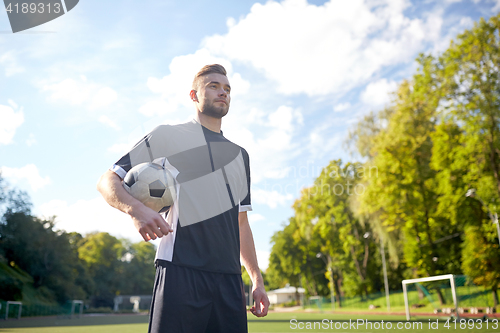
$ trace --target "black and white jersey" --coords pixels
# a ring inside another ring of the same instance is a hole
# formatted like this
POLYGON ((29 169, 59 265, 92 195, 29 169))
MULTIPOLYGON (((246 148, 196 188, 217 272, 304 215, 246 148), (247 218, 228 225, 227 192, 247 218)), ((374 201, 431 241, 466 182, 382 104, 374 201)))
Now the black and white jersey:
POLYGON ((251 210, 249 156, 245 150, 224 137, 222 133, 213 132, 194 121, 178 125, 161 125, 148 134, 114 165, 110 169, 123 179, 128 171, 137 164, 148 162, 160 163, 175 177, 177 198, 165 217, 166 221, 172 226, 173 232, 163 237, 157 250, 156 259, 166 260, 179 265, 215 272, 241 274, 238 212, 251 210))

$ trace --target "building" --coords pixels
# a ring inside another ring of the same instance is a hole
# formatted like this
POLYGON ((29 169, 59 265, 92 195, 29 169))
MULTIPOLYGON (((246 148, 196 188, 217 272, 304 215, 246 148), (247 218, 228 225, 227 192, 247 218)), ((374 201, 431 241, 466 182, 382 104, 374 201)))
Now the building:
POLYGON ((268 297, 271 304, 278 304, 290 302, 296 300, 300 300, 304 298, 305 290, 304 288, 298 288, 291 286, 290 287, 287 283, 286 287, 274 290, 267 292, 268 297))

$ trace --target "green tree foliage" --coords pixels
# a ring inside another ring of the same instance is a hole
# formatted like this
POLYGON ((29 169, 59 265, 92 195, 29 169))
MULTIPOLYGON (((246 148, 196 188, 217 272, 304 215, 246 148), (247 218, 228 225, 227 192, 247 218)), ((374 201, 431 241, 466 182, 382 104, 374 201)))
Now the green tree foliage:
POLYGON ((420 57, 421 68, 412 81, 403 82, 398 89, 391 116, 386 128, 376 135, 371 152, 374 157, 370 163, 377 168, 379 176, 369 181, 366 192, 361 198, 360 210, 368 215, 376 215, 383 224, 387 233, 399 240, 404 250, 404 260, 408 266, 414 269, 417 275, 438 275, 451 268, 455 272, 459 271, 459 266, 453 267, 453 263, 457 262, 446 247, 438 245, 442 238, 450 235, 450 228, 446 228, 449 222, 437 213, 436 172, 431 166, 433 142, 431 136, 434 131, 436 118, 436 110, 440 99, 439 84, 434 77, 436 69, 430 58, 420 57))
POLYGON ((326 279, 324 275, 325 269, 324 263, 316 257, 320 249, 316 236, 309 231, 305 235, 301 232, 296 217, 289 218, 289 224, 285 226, 284 230, 276 232, 273 236, 271 242, 274 244, 270 254, 269 265, 266 276, 272 289, 282 288, 289 284, 292 286, 305 288, 308 295, 328 295, 328 289, 326 285, 326 279))
POLYGON ((0 300, 21 301, 22 299, 22 291, 23 283, 18 279, 12 277, 8 275, 0 275, 0 284, 3 288, 0 288, 0 300))
POLYGON ((88 291, 89 281, 75 251, 73 251, 69 245, 67 233, 54 231, 54 224, 52 220, 41 220, 22 211, 16 212, 8 208, 0 225, 0 247, 7 262, 20 268, 32 276, 35 288, 44 288, 50 291, 54 299, 61 303, 71 299, 78 299, 85 298, 88 291))
MULTIPOLYGON (((380 261, 373 260, 372 256, 377 253, 377 247, 374 242, 369 224, 364 223, 355 217, 351 209, 351 199, 356 193, 364 190, 360 180, 364 177, 364 168, 358 163, 348 163, 344 165, 337 159, 324 168, 312 187, 303 190, 300 197, 294 204, 295 215, 283 229, 275 233, 272 239, 273 247, 271 252, 267 277, 272 285, 282 287, 287 283, 296 286, 301 284, 309 295, 329 295, 333 284, 335 294, 340 296, 367 295, 380 287, 381 283, 380 272, 380 261)), ((336 297, 340 305, 340 298, 336 297)))
POLYGON ((447 108, 449 112, 448 118, 458 125, 463 135, 461 142, 461 147, 468 156, 468 160, 472 162, 467 165, 470 169, 464 171, 463 178, 472 186, 477 186, 479 194, 486 198, 491 198, 491 205, 497 205, 500 197, 500 85, 499 77, 500 53, 500 43, 498 35, 500 30, 500 16, 494 16, 487 23, 483 18, 471 29, 458 36, 457 40, 452 42, 449 49, 440 58, 442 69, 441 74, 444 84, 445 98, 448 102, 447 108))
MULTIPOLYGON (((312 187, 300 200, 295 203, 296 216, 307 225, 306 221, 316 221, 312 231, 320 237, 320 252, 327 258, 333 274, 334 287, 337 295, 367 295, 373 291, 373 286, 380 281, 376 261, 371 260, 376 250, 369 224, 364 223, 355 216, 351 208, 351 199, 365 190, 361 182, 366 175, 364 167, 358 163, 348 163, 344 164, 339 160, 333 160, 328 166, 324 168, 312 187)), ((328 277, 331 272, 327 272, 328 277)))
POLYGON ((130 245, 127 252, 131 258, 128 262, 125 262, 124 273, 124 286, 122 292, 123 294, 134 295, 144 295, 151 294, 155 275, 155 269, 154 262, 156 250, 153 243, 139 242, 130 245))
POLYGON ((80 242, 78 249, 79 258, 85 262, 88 271, 94 282, 95 287, 92 299, 93 306, 98 307, 106 306, 111 308, 113 304, 113 298, 120 293, 124 286, 124 262, 121 260, 126 253, 126 249, 120 240, 113 236, 105 232, 97 232, 88 234, 80 242))
POLYGON ((138 295, 151 294, 154 282, 155 272, 154 260, 155 258, 155 248, 153 244, 144 242, 139 242, 133 244, 126 240, 121 240, 105 232, 94 232, 82 237, 77 234, 72 234, 72 239, 69 243, 76 244, 79 258, 85 262, 85 266, 91 277, 94 285, 94 290, 91 296, 91 305, 95 307, 112 307, 114 297, 118 295, 138 295))
POLYGON ((442 68, 441 73, 445 98, 448 102, 443 113, 443 121, 440 139, 448 138, 450 156, 453 160, 439 163, 440 171, 445 174, 442 178, 442 206, 449 205, 448 213, 454 220, 463 219, 468 225, 464 240, 462 268, 464 272, 474 278, 475 282, 492 289, 496 306, 498 302, 497 290, 500 285, 500 250, 498 246, 498 236, 488 216, 488 210, 497 212, 500 198, 500 79, 499 73, 500 59, 500 14, 487 21, 481 19, 471 30, 467 30, 451 43, 450 47, 439 59, 442 68), (485 206, 478 200, 472 198, 465 200, 464 193, 468 188, 475 188, 478 196, 483 200, 485 206), (450 177, 446 178, 446 172, 450 177))
POLYGON ((467 226, 463 252, 463 261, 464 273, 472 278, 475 284, 491 288, 495 307, 499 304, 497 291, 500 284, 500 272, 498 268, 500 265, 500 255, 498 254, 500 250, 498 244, 493 244, 492 240, 496 238, 496 228, 491 224, 485 223, 479 226, 467 226))

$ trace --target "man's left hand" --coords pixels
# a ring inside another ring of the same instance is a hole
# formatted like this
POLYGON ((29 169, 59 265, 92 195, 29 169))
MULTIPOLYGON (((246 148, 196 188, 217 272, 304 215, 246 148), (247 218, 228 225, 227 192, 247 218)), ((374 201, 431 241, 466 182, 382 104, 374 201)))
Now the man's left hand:
POLYGON ((263 317, 267 315, 269 306, 270 303, 266 293, 264 287, 261 286, 254 289, 253 292, 254 305, 251 309, 250 307, 250 312, 254 315, 258 317, 263 317))

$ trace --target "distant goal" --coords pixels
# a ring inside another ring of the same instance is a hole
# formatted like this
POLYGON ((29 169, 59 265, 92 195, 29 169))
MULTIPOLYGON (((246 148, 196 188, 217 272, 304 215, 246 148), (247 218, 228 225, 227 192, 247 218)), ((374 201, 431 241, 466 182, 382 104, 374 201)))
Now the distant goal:
POLYGON ((456 317, 457 318, 470 315, 481 315, 485 316, 494 312, 489 300, 490 299, 485 295, 489 292, 485 288, 474 285, 471 279, 466 276, 449 274, 436 276, 405 280, 402 281, 403 290, 406 315, 407 320, 410 320, 412 315, 416 316, 420 314, 432 312, 435 314, 442 314, 456 317))

